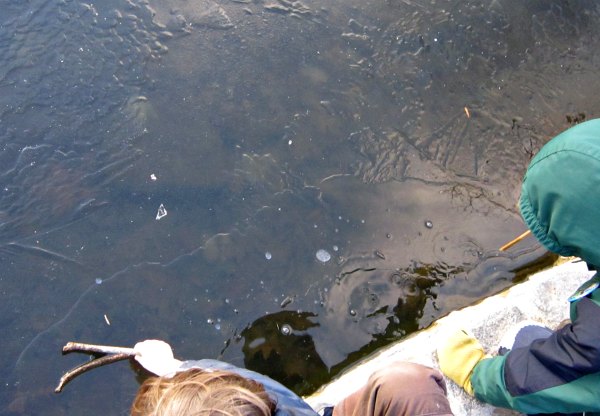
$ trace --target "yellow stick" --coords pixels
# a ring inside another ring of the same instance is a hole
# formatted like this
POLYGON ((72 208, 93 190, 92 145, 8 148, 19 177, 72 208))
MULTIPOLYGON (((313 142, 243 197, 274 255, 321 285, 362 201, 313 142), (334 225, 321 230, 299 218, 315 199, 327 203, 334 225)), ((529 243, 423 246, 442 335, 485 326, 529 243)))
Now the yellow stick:
POLYGON ((499 248, 500 251, 504 251, 516 244, 527 237, 531 232, 532 231, 528 230, 523 233, 514 239, 499 248))

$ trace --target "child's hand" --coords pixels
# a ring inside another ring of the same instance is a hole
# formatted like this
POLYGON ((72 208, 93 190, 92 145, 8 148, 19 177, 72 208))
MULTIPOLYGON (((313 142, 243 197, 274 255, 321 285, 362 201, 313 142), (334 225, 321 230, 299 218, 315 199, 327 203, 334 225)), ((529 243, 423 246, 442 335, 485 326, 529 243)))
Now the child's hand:
POLYGON ((134 346, 135 358, 145 369, 159 376, 166 376, 173 375, 180 366, 182 362, 179 360, 175 359, 171 348, 169 344, 160 340, 144 340, 146 341, 139 342, 134 346))
POLYGON ((443 344, 438 347, 437 352, 440 368, 443 373, 461 387, 472 396, 474 395, 472 384, 470 379, 474 369, 483 359, 490 358, 490 356, 485 354, 483 347, 475 337, 463 330, 457 330, 448 337, 443 344))

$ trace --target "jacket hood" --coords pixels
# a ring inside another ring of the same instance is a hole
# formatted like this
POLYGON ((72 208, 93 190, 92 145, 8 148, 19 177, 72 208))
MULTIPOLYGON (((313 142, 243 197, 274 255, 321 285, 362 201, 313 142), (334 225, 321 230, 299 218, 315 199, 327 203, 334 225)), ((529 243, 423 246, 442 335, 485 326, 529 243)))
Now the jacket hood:
POLYGON ((577 125, 561 133, 546 144, 532 160, 524 177, 519 205, 524 221, 535 236, 548 250, 564 256, 578 256, 589 264, 600 266, 600 119, 595 119, 577 125))

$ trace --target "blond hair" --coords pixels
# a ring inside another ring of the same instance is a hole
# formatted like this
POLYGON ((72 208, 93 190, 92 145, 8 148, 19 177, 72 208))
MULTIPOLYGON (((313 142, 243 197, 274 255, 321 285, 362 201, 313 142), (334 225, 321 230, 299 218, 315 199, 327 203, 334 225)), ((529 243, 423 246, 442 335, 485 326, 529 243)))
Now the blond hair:
POLYGON ((261 384, 253 380, 247 379, 237 374, 225 371, 218 371, 210 372, 197 369, 192 369, 178 373, 171 378, 163 377, 153 377, 146 380, 141 386, 131 407, 131 416, 269 416, 273 414, 275 409, 275 404, 268 395, 261 384))

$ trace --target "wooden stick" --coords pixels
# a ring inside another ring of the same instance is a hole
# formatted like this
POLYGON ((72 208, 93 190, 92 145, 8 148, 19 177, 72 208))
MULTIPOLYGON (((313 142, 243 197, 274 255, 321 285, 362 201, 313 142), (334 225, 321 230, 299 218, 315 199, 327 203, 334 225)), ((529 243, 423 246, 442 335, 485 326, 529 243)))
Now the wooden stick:
POLYGON ((127 359, 131 357, 131 354, 127 353, 118 353, 120 354, 109 355, 90 361, 74 368, 65 373, 61 378, 55 390, 56 393, 60 393, 65 385, 78 376, 92 369, 115 362, 127 359))
POLYGON ((532 231, 528 230, 523 233, 514 239, 499 248, 499 251, 504 251, 516 244, 527 237, 531 232, 532 231))
POLYGON ((107 354, 125 354, 129 356, 132 356, 136 354, 133 348, 122 347, 118 347, 102 345, 98 345, 82 343, 74 342, 68 342, 62 349, 63 354, 75 351, 81 352, 85 352, 107 354))
POLYGON ((127 359, 136 354, 134 348, 119 347, 72 342, 68 342, 62 349, 63 354, 74 352, 84 352, 96 354, 107 354, 105 356, 89 361, 66 372, 61 378, 58 385, 55 389, 56 393, 60 393, 65 385, 78 376, 92 369, 115 362, 127 359))

